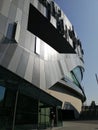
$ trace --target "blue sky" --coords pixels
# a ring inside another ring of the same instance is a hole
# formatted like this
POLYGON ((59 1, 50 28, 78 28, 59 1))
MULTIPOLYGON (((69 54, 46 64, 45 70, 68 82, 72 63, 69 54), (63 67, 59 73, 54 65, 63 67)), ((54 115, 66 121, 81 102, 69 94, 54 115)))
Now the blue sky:
POLYGON ((93 99, 98 105, 98 85, 96 81, 95 74, 96 72, 98 76, 98 0, 55 0, 55 2, 59 5, 71 22, 74 26, 75 31, 76 31, 78 36, 80 39, 81 40, 84 52, 85 69, 84 78, 82 82, 82 84, 83 84, 87 99, 86 103, 89 105, 93 99))

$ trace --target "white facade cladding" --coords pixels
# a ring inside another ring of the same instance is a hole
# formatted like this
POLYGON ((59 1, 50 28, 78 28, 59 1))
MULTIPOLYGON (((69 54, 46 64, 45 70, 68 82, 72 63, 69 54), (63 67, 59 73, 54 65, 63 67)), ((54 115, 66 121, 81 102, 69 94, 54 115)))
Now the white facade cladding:
MULTIPOLYGON (((82 46, 80 41, 77 37, 76 33, 74 30, 74 28, 66 16, 63 12, 58 6, 58 5, 51 0, 1 0, 0 3, 0 66, 1 70, 5 69, 7 74, 6 75, 4 80, 3 71, 0 75, 0 86, 6 86, 4 82, 10 81, 12 77, 14 82, 20 78, 19 82, 23 80, 28 83, 32 86, 36 88, 33 93, 34 94, 34 99, 40 100, 45 103, 47 102, 41 97, 46 94, 42 94, 44 92, 54 97, 54 101, 52 104, 52 98, 50 97, 51 101, 49 102, 52 107, 57 97, 57 104, 55 104, 56 107, 60 105, 62 108, 66 110, 66 107, 63 106, 66 102, 73 106, 74 109, 70 108, 75 111, 75 115, 77 118, 77 113, 79 113, 81 109, 82 102, 86 101, 85 100, 85 95, 81 83, 83 76, 84 66, 83 55, 83 51, 82 46), (10 72, 14 75, 6 77, 10 72), (41 92, 41 95, 38 97, 36 97, 39 92, 41 92), (61 106, 60 101, 64 104, 61 106), (18 78, 14 78, 14 76, 18 76, 18 78)), ((36 121, 40 122, 39 125, 43 123, 38 119, 36 114, 36 121)), ((27 89, 24 86, 25 94, 27 89)), ((49 121, 48 116, 45 121, 49 121)), ((59 118, 58 121, 56 119, 55 123, 59 122, 59 118)), ((46 111, 50 110, 48 107, 46 111)), ((48 98, 50 96, 45 96, 48 98)), ((13 122, 13 127, 15 125, 13 122)), ((37 101, 35 104, 37 105, 37 101)), ((32 120, 31 118, 30 116, 30 120, 32 120)), ((28 91, 29 94, 29 88, 28 91)))

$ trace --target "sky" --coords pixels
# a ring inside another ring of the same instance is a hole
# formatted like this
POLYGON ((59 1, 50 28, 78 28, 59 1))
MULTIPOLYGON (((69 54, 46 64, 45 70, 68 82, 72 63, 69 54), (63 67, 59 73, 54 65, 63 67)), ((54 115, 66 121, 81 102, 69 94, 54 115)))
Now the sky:
POLYGON ((84 52, 84 59, 85 63, 84 65, 85 69, 84 76, 82 83, 87 99, 85 103, 86 105, 90 105, 91 103, 91 101, 95 101, 95 102, 98 106, 98 85, 96 81, 95 74, 95 72, 98 76, 98 0, 54 0, 61 8, 66 15, 70 21, 74 26, 74 28, 78 36, 82 43, 82 45, 84 52))

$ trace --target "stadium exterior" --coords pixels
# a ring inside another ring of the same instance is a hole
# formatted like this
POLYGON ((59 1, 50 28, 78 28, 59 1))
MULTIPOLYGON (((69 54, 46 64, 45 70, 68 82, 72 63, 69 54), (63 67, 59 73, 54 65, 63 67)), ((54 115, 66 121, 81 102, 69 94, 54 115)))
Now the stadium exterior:
MULTIPOLYGON (((73 26, 58 5, 51 0, 1 0, 0 3, 0 130, 10 129, 14 130, 21 129, 29 129, 46 128, 50 126, 50 112, 54 110, 55 116, 54 124, 57 126, 62 125, 62 112, 67 111, 73 111, 75 118, 78 118, 80 113, 82 104, 85 100, 85 95, 82 87, 81 82, 83 78, 84 66, 83 55, 83 51, 81 43, 75 31, 73 26)), ((66 113, 64 116, 66 117, 66 113)))

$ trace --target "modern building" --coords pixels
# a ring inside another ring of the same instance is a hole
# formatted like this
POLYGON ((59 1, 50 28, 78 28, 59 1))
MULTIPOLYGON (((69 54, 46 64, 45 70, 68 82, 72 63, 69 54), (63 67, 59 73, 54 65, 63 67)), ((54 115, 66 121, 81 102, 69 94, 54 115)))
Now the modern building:
POLYGON ((83 51, 81 43, 75 31, 73 26, 58 5, 51 0, 0 0, 0 130, 12 129, 12 130, 45 128, 50 126, 50 114, 52 110, 55 114, 54 125, 58 126, 62 124, 62 111, 70 110, 74 112, 75 118, 79 118, 78 117, 81 110, 82 103, 86 100, 85 95, 82 87, 81 82, 83 78, 84 66, 83 55, 83 51))

